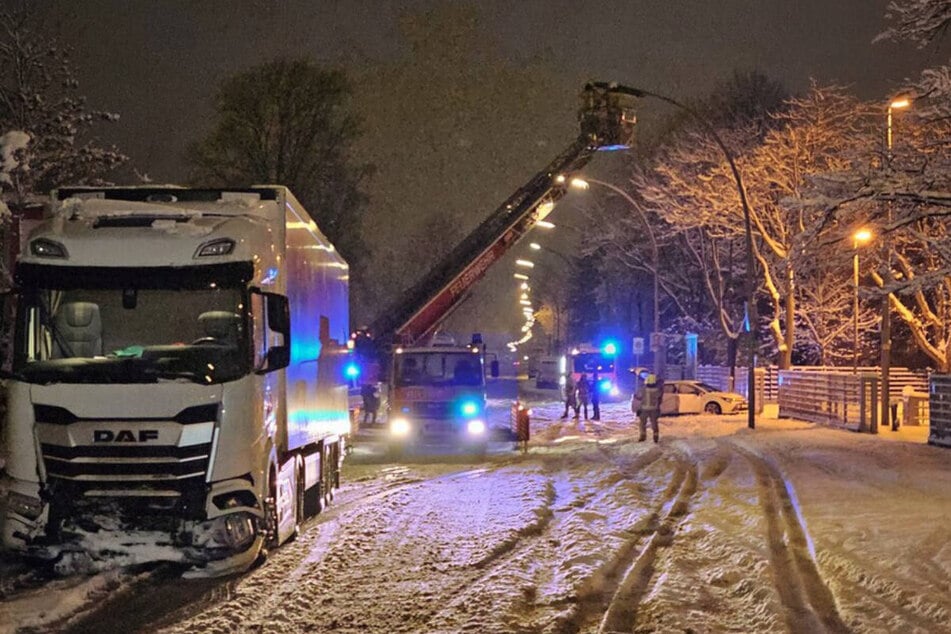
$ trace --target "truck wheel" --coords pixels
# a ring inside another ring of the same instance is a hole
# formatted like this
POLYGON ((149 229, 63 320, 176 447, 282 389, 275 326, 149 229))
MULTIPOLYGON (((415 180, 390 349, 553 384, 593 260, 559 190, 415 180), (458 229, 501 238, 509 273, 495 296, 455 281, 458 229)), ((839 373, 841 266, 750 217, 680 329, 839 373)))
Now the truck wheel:
POLYGON ((269 549, 278 547, 278 526, 277 503, 277 481, 276 473, 272 467, 270 468, 267 486, 268 496, 265 501, 264 516, 265 544, 265 548, 269 549))
POLYGON ((295 479, 295 522, 294 529, 291 535, 288 539, 289 542, 297 539, 301 531, 301 526, 305 518, 304 511, 304 483, 303 466, 298 458, 295 479))

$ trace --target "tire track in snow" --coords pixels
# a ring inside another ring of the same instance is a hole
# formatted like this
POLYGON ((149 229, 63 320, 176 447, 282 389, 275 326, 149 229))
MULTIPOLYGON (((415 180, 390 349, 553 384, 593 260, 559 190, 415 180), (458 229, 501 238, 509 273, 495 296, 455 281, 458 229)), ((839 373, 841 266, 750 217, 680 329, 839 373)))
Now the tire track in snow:
POLYGON ((685 457, 678 457, 674 479, 668 489, 669 499, 661 506, 660 519, 645 546, 628 568, 609 605, 600 623, 598 632, 632 631, 638 608, 647 590, 654 575, 655 562, 660 549, 671 544, 677 531, 689 512, 689 505, 698 488, 698 469, 696 463, 685 457), (679 479, 679 484, 674 488, 673 483, 679 479))
MULTIPOLYGON (((469 590, 506 576, 506 572, 513 562, 536 559, 532 555, 538 550, 545 552, 551 548, 549 542, 560 540, 557 536, 567 522, 577 520, 580 515, 579 510, 596 501, 604 493, 598 489, 578 491, 574 489, 572 477, 564 471, 565 466, 560 459, 544 461, 549 477, 546 492, 546 508, 548 512, 539 514, 538 520, 525 525, 514 535, 500 544, 487 556, 473 564, 473 569, 478 570, 478 574, 463 580, 446 595, 451 598, 447 604, 449 610, 458 603, 466 603, 469 590)), ((631 480, 643 475, 642 470, 658 460, 664 454, 659 448, 654 447, 634 457, 622 456, 599 445, 599 453, 609 461, 609 466, 597 461, 602 467, 613 468, 625 480, 631 480)), ((509 609, 518 611, 518 620, 522 622, 534 620, 530 617, 541 609, 550 609, 552 605, 538 606, 534 601, 537 591, 533 585, 531 589, 523 588, 523 593, 509 609)), ((518 631, 537 631, 522 624, 518 631)), ((469 629, 456 622, 455 631, 469 629)), ((448 631, 443 628, 435 628, 441 631, 448 631)))
POLYGON ((760 501, 766 522, 768 556, 773 572, 774 582, 785 612, 784 617, 788 628, 793 632, 846 632, 850 631, 839 615, 834 596, 823 580, 816 564, 814 548, 798 509, 798 505, 791 484, 786 480, 777 466, 764 457, 745 447, 736 448, 750 463, 756 478, 760 501))
MULTIPOLYGON (((622 544, 612 560, 605 564, 597 578, 590 583, 597 586, 579 591, 575 607, 571 614, 558 621, 552 631, 561 634, 571 634, 591 627, 600 621, 599 631, 611 631, 616 628, 616 623, 624 621, 626 629, 631 629, 638 604, 653 575, 653 565, 659 548, 670 543, 678 525, 687 514, 690 499, 695 493, 698 482, 697 464, 677 453, 664 456, 674 463, 670 479, 653 510, 631 527, 629 531, 633 536, 622 544), (647 543, 643 549, 637 549, 646 537, 647 543)), ((643 466, 649 465, 664 453, 655 447, 632 464, 643 466)), ((629 465, 624 469, 626 477, 634 476, 629 465)))

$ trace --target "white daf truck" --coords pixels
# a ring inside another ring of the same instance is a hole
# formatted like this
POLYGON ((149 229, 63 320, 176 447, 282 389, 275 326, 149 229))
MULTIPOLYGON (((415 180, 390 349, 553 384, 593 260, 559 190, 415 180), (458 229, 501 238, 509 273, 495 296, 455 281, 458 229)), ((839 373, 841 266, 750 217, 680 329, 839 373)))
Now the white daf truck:
POLYGON ((65 550, 82 548, 90 534, 146 534, 198 574, 217 575, 245 569, 274 547, 295 536, 303 519, 319 511, 337 486, 349 421, 347 391, 348 266, 286 187, 266 186, 232 190, 168 188, 72 188, 55 191, 49 219, 31 233, 17 262, 6 314, 12 319, 12 358, 4 368, 8 405, 3 426, 4 471, 0 475, 0 538, 5 548, 42 557, 56 557, 65 550))

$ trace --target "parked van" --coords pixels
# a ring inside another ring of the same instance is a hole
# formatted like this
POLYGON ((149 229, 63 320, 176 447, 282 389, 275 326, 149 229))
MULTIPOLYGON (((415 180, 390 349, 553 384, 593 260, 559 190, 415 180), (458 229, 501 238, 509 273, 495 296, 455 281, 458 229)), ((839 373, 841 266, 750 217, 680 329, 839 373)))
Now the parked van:
POLYGON ((550 356, 542 356, 538 362, 538 372, 536 376, 536 388, 541 389, 559 389, 563 381, 564 369, 564 362, 562 357, 550 356))

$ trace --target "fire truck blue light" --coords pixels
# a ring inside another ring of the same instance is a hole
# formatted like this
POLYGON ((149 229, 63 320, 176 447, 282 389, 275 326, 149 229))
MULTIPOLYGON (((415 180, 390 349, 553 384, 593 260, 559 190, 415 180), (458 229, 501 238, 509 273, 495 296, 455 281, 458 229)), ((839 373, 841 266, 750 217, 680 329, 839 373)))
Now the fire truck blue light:
POLYGON ((602 350, 603 354, 611 356, 616 355, 618 350, 617 343, 610 341, 605 343, 602 350))
POLYGON ((358 377, 360 374, 360 369, 357 364, 353 363, 348 363, 345 368, 345 374, 347 378, 352 379, 358 377))
POLYGON ((464 401, 461 405, 461 411, 464 416, 473 416, 479 413, 479 407, 477 403, 473 401, 464 401))

